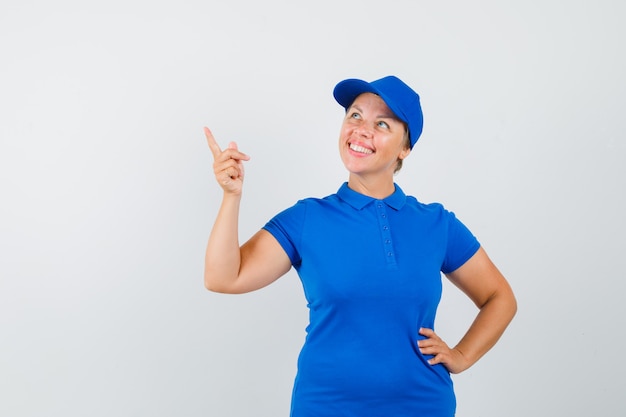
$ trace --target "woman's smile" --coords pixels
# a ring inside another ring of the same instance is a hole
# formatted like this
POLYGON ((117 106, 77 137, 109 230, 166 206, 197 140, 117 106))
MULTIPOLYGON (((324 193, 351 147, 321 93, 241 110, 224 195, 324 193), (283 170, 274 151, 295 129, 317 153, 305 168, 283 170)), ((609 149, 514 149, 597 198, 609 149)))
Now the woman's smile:
POLYGON ((374 151, 358 144, 350 143, 349 147, 351 150, 360 154, 370 154, 374 153, 374 151))

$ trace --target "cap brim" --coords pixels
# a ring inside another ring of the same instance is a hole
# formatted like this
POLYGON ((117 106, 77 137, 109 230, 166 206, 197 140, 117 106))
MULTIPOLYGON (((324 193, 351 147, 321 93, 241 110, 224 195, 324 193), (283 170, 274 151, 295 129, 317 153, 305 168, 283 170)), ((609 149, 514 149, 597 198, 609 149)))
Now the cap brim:
POLYGON ((384 93, 374 87, 369 83, 365 81, 357 79, 348 79, 338 83, 334 89, 333 94, 337 102, 345 108, 348 108, 360 94, 367 93, 373 93, 381 97, 383 100, 401 122, 408 123, 405 116, 396 105, 393 101, 388 98, 384 93))
POLYGON ((381 94, 367 82, 359 79, 346 79, 346 80, 339 82, 335 87, 333 94, 338 103, 345 108, 349 107, 359 95, 367 92, 379 95, 381 94))

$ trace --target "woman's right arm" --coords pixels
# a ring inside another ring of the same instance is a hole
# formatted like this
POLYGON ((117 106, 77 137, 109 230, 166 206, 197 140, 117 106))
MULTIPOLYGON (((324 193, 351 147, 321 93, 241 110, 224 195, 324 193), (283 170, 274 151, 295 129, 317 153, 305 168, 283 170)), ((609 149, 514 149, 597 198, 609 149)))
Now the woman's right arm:
POLYGON ((238 221, 244 175, 243 161, 250 160, 247 155, 239 151, 235 143, 231 142, 226 150, 221 150, 209 129, 205 127, 205 134, 214 159, 213 168, 216 179, 223 190, 223 199, 207 245, 205 260, 204 282, 206 288, 212 291, 226 293, 244 293, 259 289, 271 283, 290 270, 291 263, 288 257, 276 239, 267 231, 261 230, 240 247, 238 236, 238 221))

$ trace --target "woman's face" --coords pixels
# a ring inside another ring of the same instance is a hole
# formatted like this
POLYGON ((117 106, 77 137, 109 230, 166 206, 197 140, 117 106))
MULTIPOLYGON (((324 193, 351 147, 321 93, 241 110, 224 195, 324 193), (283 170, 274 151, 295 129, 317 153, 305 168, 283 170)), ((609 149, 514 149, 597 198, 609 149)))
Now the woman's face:
POLYGON ((350 173, 362 176, 380 175, 392 177, 398 159, 404 159, 410 152, 404 139, 405 131, 405 124, 397 119, 393 113, 379 96, 371 93, 364 93, 357 97, 353 103, 348 109, 341 128, 339 142, 340 154, 343 162, 350 173))

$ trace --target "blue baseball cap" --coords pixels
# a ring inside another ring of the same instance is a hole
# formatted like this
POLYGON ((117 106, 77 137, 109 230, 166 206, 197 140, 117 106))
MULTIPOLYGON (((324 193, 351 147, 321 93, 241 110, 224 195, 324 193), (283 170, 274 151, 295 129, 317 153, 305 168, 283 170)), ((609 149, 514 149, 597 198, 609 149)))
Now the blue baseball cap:
POLYGON ((422 133, 423 125, 423 115, 420 103, 420 98, 418 94, 406 84, 398 78, 394 76, 386 76, 386 77, 370 82, 357 79, 347 79, 340 82, 334 88, 333 94, 337 102, 347 110, 359 95, 365 93, 373 93, 381 97, 397 118, 405 123, 408 127, 411 150, 422 133))

